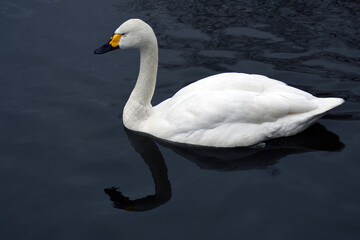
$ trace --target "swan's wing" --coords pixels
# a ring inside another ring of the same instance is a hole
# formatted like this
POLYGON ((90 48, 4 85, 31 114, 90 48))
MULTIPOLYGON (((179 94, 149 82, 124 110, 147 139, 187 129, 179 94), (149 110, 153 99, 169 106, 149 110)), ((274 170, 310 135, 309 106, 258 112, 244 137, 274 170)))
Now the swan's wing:
POLYGON ((164 101, 154 108, 155 112, 161 114, 163 118, 170 122, 179 123, 183 122, 190 127, 195 123, 211 129, 214 125, 224 122, 260 123, 274 121, 288 114, 300 113, 310 111, 318 107, 312 100, 316 98, 310 94, 295 88, 289 86, 282 82, 261 75, 238 73, 223 73, 202 79, 183 88, 179 91, 171 98, 164 101))
POLYGON ((170 99, 154 108, 155 112, 162 115, 162 118, 177 125, 180 124, 189 129, 213 128, 215 126, 222 123, 230 123, 235 122, 261 124, 265 122, 272 122, 289 114, 295 114, 310 111, 318 107, 316 103, 302 96, 287 92, 285 93, 272 92, 256 93, 244 91, 232 90, 224 91, 201 91, 190 94, 181 98, 170 99))
POLYGON ((174 97, 163 102, 154 108, 154 113, 147 123, 151 128, 148 132, 154 132, 160 137, 178 142, 201 143, 204 145, 215 145, 219 146, 219 143, 213 144, 212 141, 219 141, 229 146, 229 142, 236 144, 250 145, 270 137, 283 126, 275 123, 280 119, 288 115, 300 113, 313 110, 317 107, 316 103, 304 96, 290 91, 294 90, 290 86, 287 92, 274 89, 260 92, 237 90, 206 90, 187 92, 175 95, 174 97), (240 140, 245 143, 239 143, 240 140))

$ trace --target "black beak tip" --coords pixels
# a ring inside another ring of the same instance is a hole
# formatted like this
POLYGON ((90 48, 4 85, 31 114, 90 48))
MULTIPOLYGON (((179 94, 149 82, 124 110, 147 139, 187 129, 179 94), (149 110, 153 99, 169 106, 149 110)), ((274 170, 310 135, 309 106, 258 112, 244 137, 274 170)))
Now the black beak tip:
POLYGON ((94 54, 103 54, 110 51, 118 49, 120 47, 112 47, 112 46, 108 44, 105 44, 99 48, 95 50, 94 49, 94 54))
POLYGON ((102 54, 103 53, 99 47, 98 49, 96 49, 94 50, 94 54, 102 54))

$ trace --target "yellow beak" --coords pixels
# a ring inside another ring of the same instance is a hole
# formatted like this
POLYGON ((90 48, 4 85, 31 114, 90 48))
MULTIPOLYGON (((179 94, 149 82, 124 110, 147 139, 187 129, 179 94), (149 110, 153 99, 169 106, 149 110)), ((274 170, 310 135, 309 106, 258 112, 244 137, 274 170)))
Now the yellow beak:
POLYGON ((120 40, 122 36, 121 34, 114 34, 110 39, 109 45, 111 45, 113 47, 118 47, 120 40))

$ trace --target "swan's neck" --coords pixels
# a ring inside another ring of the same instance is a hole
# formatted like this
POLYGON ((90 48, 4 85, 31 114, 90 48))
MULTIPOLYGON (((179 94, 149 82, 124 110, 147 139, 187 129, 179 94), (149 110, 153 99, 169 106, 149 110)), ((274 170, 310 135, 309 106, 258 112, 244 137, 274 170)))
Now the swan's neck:
POLYGON ((134 130, 138 130, 141 121, 146 120, 150 116, 152 111, 151 100, 153 96, 155 88, 157 72, 158 64, 158 49, 156 39, 155 39, 154 43, 150 46, 145 47, 140 50, 140 68, 138 78, 135 86, 126 104, 124 109, 123 116, 124 125, 128 128, 134 130))

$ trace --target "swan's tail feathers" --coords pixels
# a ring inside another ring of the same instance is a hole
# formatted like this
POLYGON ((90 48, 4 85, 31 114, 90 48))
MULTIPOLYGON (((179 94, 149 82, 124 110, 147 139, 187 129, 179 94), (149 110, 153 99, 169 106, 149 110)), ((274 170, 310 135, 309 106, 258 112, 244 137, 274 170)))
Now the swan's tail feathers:
POLYGON ((319 107, 319 113, 324 113, 344 103, 344 100, 341 98, 317 98, 317 102, 319 107))

